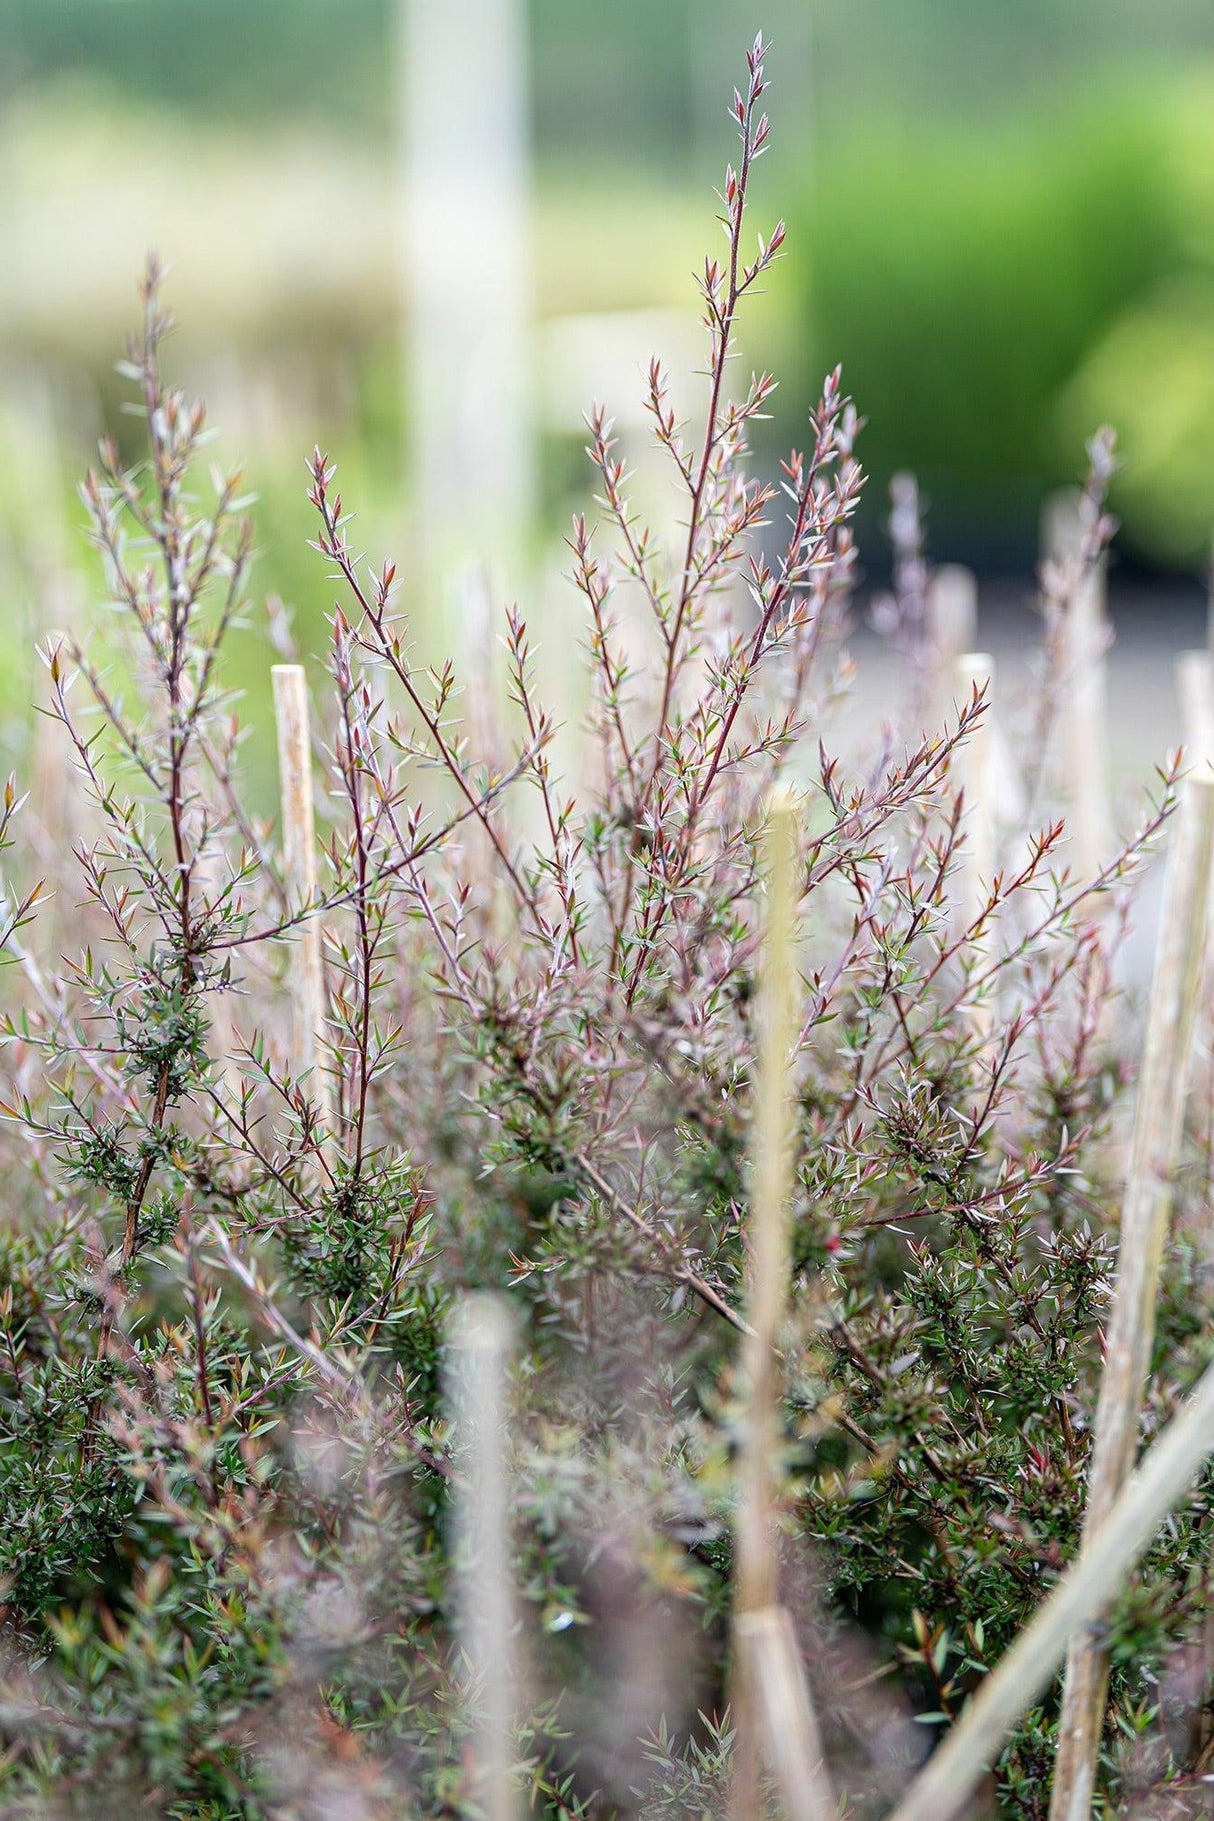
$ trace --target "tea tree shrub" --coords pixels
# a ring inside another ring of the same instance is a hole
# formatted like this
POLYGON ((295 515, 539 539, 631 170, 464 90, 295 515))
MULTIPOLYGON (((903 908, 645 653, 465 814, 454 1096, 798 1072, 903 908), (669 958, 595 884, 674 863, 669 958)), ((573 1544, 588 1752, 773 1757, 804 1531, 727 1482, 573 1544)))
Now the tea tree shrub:
MULTIPOLYGON (((509 1305, 514 1698, 510 1753, 519 1803, 550 1814, 693 1816, 725 1810, 733 1742, 724 1694, 757 971, 764 893, 757 844, 774 784, 796 788, 801 928, 793 1283, 783 1349, 782 1570, 837 1786, 850 1813, 878 1814, 1050 1588, 1076 1547, 1118 1213, 1134 1035, 1110 979, 1140 861, 1172 809, 1173 772, 1097 877, 1073 878, 1038 761, 1067 690, 1056 668, 1043 682, 1030 754, 1030 812, 972 906, 959 888, 971 836, 957 765, 990 710, 978 691, 934 727, 915 513, 898 516, 895 592, 883 618, 908 680, 901 720, 858 762, 832 751, 832 712, 846 690, 860 420, 832 373, 777 484, 750 470, 746 440, 775 383, 732 364, 737 316, 782 246, 745 224, 747 189, 768 134, 761 44, 734 105, 742 150, 721 189, 725 247, 701 272, 711 398, 698 436, 675 421, 656 361, 647 402, 680 502, 686 543, 664 550, 636 516, 610 422, 589 417, 598 522, 573 525, 569 562, 592 698, 588 784, 558 778, 523 611, 506 611, 507 713, 411 658, 408 583, 358 552, 332 460, 310 460, 318 584, 334 596, 317 746, 320 884, 310 903, 291 899, 280 833, 247 810, 224 638, 248 611, 252 531, 238 476, 204 477, 204 412, 163 378, 164 313, 155 269, 124 373, 142 408, 148 454, 133 470, 106 444, 82 494, 110 583, 103 621, 47 647, 47 701, 75 787, 63 816, 5 795, 5 1218, 0 1233, 4 1656, 0 1813, 211 1818, 481 1813, 476 1683, 456 1609, 455 1514, 478 1499, 476 1439, 452 1412, 448 1332, 464 1293, 490 1289, 509 1305), (297 1072, 290 1015, 303 930, 320 925, 326 993, 316 1071, 297 1072), (641 665, 637 612, 661 661, 641 665)), ((1204 1485, 1115 1608, 1106 1791, 1185 1786, 1204 1764, 1207 1690, 1202 1638, 1210 1502, 1204 1485)), ((1156 1429, 1207 1359, 1203 1209, 1210 1158, 1198 1119, 1179 1189, 1147 1419, 1156 1429)), ((1109 438, 1094 441, 1079 554, 1042 575, 1048 653, 1108 541, 1109 438)), ((1045 1812, 1055 1698, 1027 1717, 993 1776, 1005 1813, 1045 1812)))

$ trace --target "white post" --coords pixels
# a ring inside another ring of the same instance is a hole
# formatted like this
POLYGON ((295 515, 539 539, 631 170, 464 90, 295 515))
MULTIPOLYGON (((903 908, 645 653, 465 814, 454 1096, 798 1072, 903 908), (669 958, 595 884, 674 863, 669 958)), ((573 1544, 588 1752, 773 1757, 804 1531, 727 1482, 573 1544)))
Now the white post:
POLYGON ((1188 767, 1207 771, 1214 763, 1214 653, 1204 650, 1192 650, 1180 654, 1176 663, 1177 689, 1181 713, 1182 738, 1188 767))
POLYGON ((994 810, 993 767, 993 704, 995 665, 992 655, 984 652, 966 652, 955 661, 953 676, 958 709, 965 709, 976 690, 984 695, 985 707, 957 756, 957 775, 964 797, 962 830, 965 844, 959 882, 957 913, 962 928, 970 928, 985 904, 997 865, 996 821, 994 810))
POLYGON ((445 594, 468 557, 519 560, 533 511, 534 469, 529 368, 529 113, 525 0, 398 0, 402 57, 404 269, 407 328, 406 369, 413 497, 428 579, 445 594))
MULTIPOLYGON (((298 665, 278 665, 271 668, 278 739, 284 868, 292 912, 311 905, 316 897, 316 868, 309 712, 304 668, 298 665)), ((307 1074, 306 1091, 317 1113, 323 1139, 333 1137, 332 1099, 328 1074, 322 1065, 320 1042, 324 1027, 325 1001, 320 924, 314 913, 302 922, 290 977, 293 1019, 292 1074, 296 1079, 307 1074)))
MULTIPOLYGON (((1106 581, 1103 561, 1078 590, 1069 607, 1066 631, 1065 706, 1061 716, 1062 738, 1059 755, 1064 773, 1064 790, 1072 808, 1069 820, 1078 874, 1092 878, 1110 858, 1112 821, 1109 804, 1105 647, 1106 633, 1106 581)), ((1070 562, 1077 560, 1082 532, 1079 510, 1080 496, 1075 490, 1062 490, 1047 499, 1042 522, 1043 554, 1052 560, 1070 562)))
POLYGON ((943 724, 952 702, 957 661, 966 653, 974 650, 977 634, 978 590, 976 577, 970 569, 956 564, 945 564, 936 569, 930 578, 925 597, 925 628, 931 672, 928 733, 935 733, 943 724))
POLYGON ((796 806, 787 787, 778 787, 771 798, 764 850, 767 891, 767 924, 763 946, 759 1039, 751 1136, 752 1161, 747 1282, 748 1327, 739 1364, 744 1408, 738 1466, 738 1505, 735 1529, 730 1707, 737 1739, 731 1807, 735 1821, 751 1821, 761 1811, 759 1770, 763 1760, 776 1783, 786 1821, 828 1821, 834 1809, 815 1716, 788 1613, 779 1605, 778 1514, 780 1431, 779 1330, 789 1295, 791 1201, 795 1184, 796 1115, 792 1062, 799 988, 797 933, 799 902, 796 806))

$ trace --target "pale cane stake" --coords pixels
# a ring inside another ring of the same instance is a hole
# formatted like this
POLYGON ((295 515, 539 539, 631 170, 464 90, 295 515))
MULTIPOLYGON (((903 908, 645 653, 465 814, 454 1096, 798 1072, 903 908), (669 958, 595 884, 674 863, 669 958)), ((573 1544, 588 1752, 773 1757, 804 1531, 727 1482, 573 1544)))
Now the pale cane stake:
POLYGON ((1202 1461, 1214 1448, 1214 1369, 1209 1367, 1184 1407, 1158 1437, 1081 1552, 967 1706, 960 1719, 892 1815, 889 1821, 953 1821, 967 1812, 976 1785, 995 1760, 1021 1715, 1045 1690, 1071 1637, 1082 1637, 1107 1606, 1110 1589, 1119 1586, 1150 1543, 1159 1524, 1183 1500, 1202 1461))
POLYGON ((835 1809, 823 1762, 819 1730, 800 1661, 790 1615, 784 1607, 775 1604, 752 1612, 736 1612, 733 1627, 734 1648, 746 1685, 746 1700, 753 1717, 759 1750, 775 1784, 787 1821, 830 1821, 835 1809))
POLYGON ((457 1503, 457 1605, 461 1640, 469 1661, 476 1714, 474 1734, 479 1786, 479 1805, 487 1821, 511 1821, 514 1813, 512 1731, 515 1715, 512 1645, 514 1606, 509 1533, 510 1496, 504 1446, 506 1427, 506 1378, 511 1336, 508 1311, 497 1298, 483 1293, 466 1298, 452 1327, 453 1363, 450 1385, 458 1434, 468 1442, 467 1468, 457 1503))
MULTIPOLYGON (((1186 765, 1198 776, 1214 776, 1214 653, 1207 649, 1183 652, 1177 659, 1176 673, 1186 765)), ((1203 1623, 1202 1657, 1204 1668, 1204 1686, 1207 1691, 1214 1680, 1214 1548, 1207 1550, 1205 1613, 1203 1623)), ((1193 1729, 1194 1755, 1199 1756, 1214 1740, 1214 1717, 1204 1700, 1196 1715, 1193 1729)), ((1210 933, 1207 927, 1207 948, 1210 933)))
MULTIPOLYGON (((316 868, 309 713, 304 668, 295 664, 271 667, 278 742, 285 876, 293 910, 312 906, 316 897, 316 868)), ((317 1112, 323 1137, 333 1138, 333 1112, 329 1078, 320 1061, 320 1041, 326 1019, 320 924, 316 914, 309 914, 300 923, 290 971, 293 1021, 292 1071, 296 1079, 307 1075, 306 1089, 317 1112)))
POLYGON ((796 811, 790 791, 774 792, 764 841, 769 904, 762 960, 758 1061, 752 1134, 752 1182, 747 1306, 750 1328, 743 1341, 740 1365, 743 1406, 735 1551, 732 1708, 737 1743, 733 1798, 736 1821, 753 1821, 758 1812, 758 1761, 760 1752, 775 1780, 789 1821, 823 1821, 834 1812, 812 1708, 787 1614, 779 1608, 776 1517, 777 1465, 780 1447, 777 1344, 790 1270, 789 1219, 793 1183, 795 1128, 791 1058, 797 1030, 796 884, 796 811))
MULTIPOLYGON (((1095 1423, 1084 1530, 1085 1542, 1103 1523, 1133 1465, 1146 1374, 1153 1343, 1158 1282, 1171 1202, 1171 1183, 1179 1147, 1196 1003, 1202 966, 1214 836, 1214 776, 1191 776, 1183 785, 1168 870, 1120 1233, 1116 1286, 1095 1423)), ((1088 1821, 1107 1696, 1108 1655, 1097 1634, 1076 1635, 1068 1652, 1050 1821, 1088 1821)))
POLYGON ((796 1036, 796 810, 788 790, 773 794, 765 836, 767 923, 762 946, 757 1071, 753 1117, 747 1303, 750 1331, 742 1340, 740 1365, 744 1408, 739 1466, 739 1506, 735 1552, 735 1610, 754 1611, 774 1604, 777 1593, 777 1554, 774 1527, 775 1459, 779 1449, 777 1338, 786 1298, 789 1263, 789 1212, 794 1160, 794 1127, 789 1059, 796 1036))

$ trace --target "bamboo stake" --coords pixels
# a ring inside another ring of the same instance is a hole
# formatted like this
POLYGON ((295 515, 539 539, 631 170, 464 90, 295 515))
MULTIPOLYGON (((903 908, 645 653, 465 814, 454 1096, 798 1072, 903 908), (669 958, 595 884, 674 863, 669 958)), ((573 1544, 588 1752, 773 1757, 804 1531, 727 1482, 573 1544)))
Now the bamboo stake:
POLYGON ((458 1431, 469 1443, 469 1463, 456 1511, 459 1626, 477 1704, 476 1746, 480 1807, 487 1821, 511 1821, 514 1814, 512 1731, 515 1715, 512 1641, 514 1610, 509 1538, 509 1483, 503 1444, 506 1426, 506 1376, 511 1337, 508 1311, 492 1294, 468 1296, 457 1314, 451 1336, 454 1355, 451 1390, 458 1431))
MULTIPOLYGON (((1111 838, 1111 817, 1108 799, 1107 692, 1105 660, 1106 600, 1105 568, 1102 562, 1080 587, 1069 607, 1066 629, 1067 706, 1062 719, 1064 777, 1072 809, 1071 820, 1078 871, 1084 876, 1093 876, 1107 859, 1111 838)), ((1078 557, 1082 533, 1078 492, 1065 489, 1048 499, 1043 517, 1044 556, 1057 561, 1074 562, 1078 557)))
MULTIPOLYGON (((309 908, 316 899, 316 865, 309 714, 304 668, 297 665, 275 665, 271 669, 277 726, 285 876, 288 892, 295 910, 309 908)), ((292 1072, 296 1080, 305 1079, 323 1134, 331 1139, 334 1129, 332 1094, 328 1073, 322 1065, 320 1047, 326 1017, 320 923, 315 915, 307 915, 299 928, 297 952, 290 972, 293 1021, 292 1072)))
POLYGON ((1201 1463, 1214 1448, 1214 1367, 1209 1367, 1181 1411, 1161 1433, 1070 1567, 970 1702, 959 1721, 913 1784, 889 1821, 950 1821, 966 1812, 974 1788, 992 1764, 1022 1713, 1040 1697, 1053 1675, 1070 1638, 1083 1638, 1107 1606, 1110 1588, 1117 1587, 1145 1551, 1161 1521, 1183 1500, 1201 1463))
MULTIPOLYGON (((1084 1527, 1085 1539, 1100 1528, 1130 1472, 1136 1446, 1143 1391, 1153 1343, 1158 1281, 1170 1210, 1171 1185, 1179 1144, 1204 944, 1214 833, 1214 778, 1191 776, 1184 784, 1169 863, 1122 1218, 1115 1294, 1096 1416, 1084 1527)), ((1107 1691, 1108 1655, 1097 1634, 1076 1636, 1068 1653, 1050 1821, 1087 1821, 1094 1785, 1107 1691)))
POLYGON ((759 1812, 758 1762, 761 1752, 780 1788, 790 1821, 825 1821, 833 1812, 813 1712, 787 1614, 778 1607, 777 1464, 780 1451, 778 1333, 786 1304, 789 1269, 789 1209, 793 1185, 795 1129, 791 1057, 797 1033, 796 884, 796 811, 792 793, 783 787, 772 794, 765 840, 768 915, 763 954, 756 1098, 752 1135, 752 1195, 747 1300, 750 1326, 742 1345, 740 1378, 744 1405, 738 1474, 739 1492, 735 1540, 732 1705, 736 1738, 733 1804, 738 1821, 753 1821, 759 1812))
POLYGON ((800 1662, 790 1616, 784 1607, 774 1606, 734 1614, 734 1646, 754 1706, 758 1744, 774 1781, 787 1821, 829 1821, 835 1808, 823 1761, 819 1730, 800 1662))
POLYGON ((499 553, 514 595, 536 509, 535 385, 529 370, 533 320, 530 274, 532 163, 529 135, 528 6, 521 0, 393 0, 399 27, 398 97, 401 108, 402 277, 408 292, 399 318, 408 328, 404 369, 409 385, 405 411, 422 567, 432 597, 451 600, 450 581, 469 548, 468 498, 477 500, 475 544, 499 553))
MULTIPOLYGON (((1208 777, 1214 764, 1214 654, 1209 650, 1194 650, 1180 654, 1176 665, 1177 685, 1185 756, 1196 776, 1208 777)), ((1207 1550, 1206 1573, 1206 1607, 1202 1629, 1203 1695, 1208 1692, 1214 1679, 1214 1547, 1207 1550)), ((1214 1735, 1214 1720, 1204 1697, 1195 1714, 1192 1734, 1194 1756, 1207 1752, 1214 1735)), ((1207 948, 1210 933, 1207 928, 1207 948)))

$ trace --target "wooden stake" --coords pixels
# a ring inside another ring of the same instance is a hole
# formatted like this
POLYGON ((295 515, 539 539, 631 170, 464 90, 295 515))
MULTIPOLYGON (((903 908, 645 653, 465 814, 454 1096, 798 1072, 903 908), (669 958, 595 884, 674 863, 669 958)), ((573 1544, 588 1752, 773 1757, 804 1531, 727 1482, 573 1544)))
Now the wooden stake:
POLYGON ((461 1639, 468 1658, 477 1707, 476 1754, 479 1777, 479 1806, 488 1821, 511 1821, 515 1811, 512 1731, 515 1715, 512 1645, 514 1607, 509 1530, 510 1493, 503 1442, 507 1423, 506 1380, 512 1333, 508 1311, 497 1297, 480 1293, 466 1299, 457 1314, 451 1336, 454 1355, 451 1388, 458 1435, 468 1438, 469 1456, 457 1507, 457 1601, 461 1639))
MULTIPOLYGON (((1188 766, 1196 777, 1209 777, 1214 763, 1214 655, 1208 650, 1192 650, 1179 655, 1176 666, 1177 687, 1181 713, 1182 737, 1188 766)), ((1207 1694, 1214 1682, 1214 1546, 1207 1550, 1205 1612, 1202 1630, 1203 1694, 1207 1694)), ((1193 1729, 1194 1757, 1208 1748, 1214 1735, 1214 1719, 1204 1698, 1195 1715, 1193 1729)), ((1207 948, 1211 933, 1207 927, 1207 948)))
POLYGON ((1162 1431, 1083 1549, 976 1694, 889 1821, 951 1821, 967 1812, 974 1788, 993 1763, 1021 1715, 1047 1688, 1070 1638, 1084 1638, 1106 1608, 1111 1590, 1117 1588, 1148 1546, 1161 1522, 1184 1498, 1201 1463, 1214 1448, 1214 1367, 1209 1367, 1180 1413, 1162 1431))
MULTIPOLYGON (((284 864, 287 889, 293 910, 309 908, 316 900, 316 865, 309 712, 304 668, 295 664, 271 667, 278 740, 284 864)), ((292 1073, 297 1080, 304 1077, 323 1134, 331 1139, 334 1132, 333 1105, 329 1075, 323 1065, 320 1046, 324 1030, 326 1005, 319 918, 311 913, 300 925, 290 974, 293 1018, 292 1073)))
POLYGON ((734 1615, 734 1644, 754 1707, 760 1750, 776 1786, 787 1821, 829 1821, 836 1810, 824 1766, 819 1730, 801 1666, 790 1615, 784 1607, 774 1606, 734 1615))
MULTIPOLYGON (((1116 1286, 1095 1423, 1084 1530, 1084 1541, 1101 1527, 1130 1472, 1137 1441, 1144 1384, 1152 1350, 1159 1275, 1170 1210, 1172 1179, 1179 1147, 1196 1004, 1202 965, 1214 835, 1214 777, 1191 777, 1183 784, 1167 877, 1120 1234, 1116 1286)), ((1068 1654, 1050 1821, 1088 1821, 1107 1694, 1108 1654, 1097 1633, 1076 1636, 1068 1654)))
MULTIPOLYGON (((1070 824, 1080 876, 1093 877, 1109 857, 1112 821, 1108 802, 1107 689, 1104 650, 1107 617, 1105 572, 1103 562, 1085 581, 1070 604, 1066 630, 1066 708, 1061 717, 1064 782, 1071 806, 1070 824)), ((1065 489, 1048 499, 1043 517, 1043 553, 1052 560, 1074 562, 1078 557, 1082 532, 1079 510, 1080 494, 1065 489)))
POLYGON ((786 1304, 789 1273, 789 1219, 795 1159, 795 1121, 791 1058, 797 1031, 797 816, 792 793, 783 787, 772 795, 765 841, 769 915, 763 948, 758 1061, 753 1122, 747 1304, 750 1327, 743 1341, 740 1368, 743 1407, 734 1562, 733 1668, 730 1699, 736 1737, 733 1806, 738 1821, 754 1821, 759 1812, 758 1767, 760 1752, 779 1784, 790 1821, 826 1821, 833 1811, 812 1709, 788 1615, 778 1607, 777 1462, 780 1453, 778 1335, 786 1304))

